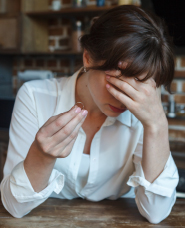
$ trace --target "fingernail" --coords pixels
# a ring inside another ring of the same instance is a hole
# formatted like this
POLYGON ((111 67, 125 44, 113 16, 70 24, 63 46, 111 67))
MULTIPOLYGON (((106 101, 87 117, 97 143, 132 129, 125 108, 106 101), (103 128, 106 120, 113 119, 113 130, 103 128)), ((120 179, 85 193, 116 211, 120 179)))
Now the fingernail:
POLYGON ((106 75, 106 79, 110 79, 110 76, 108 75, 106 75))
POLYGON ((122 65, 122 61, 119 61, 118 64, 120 67, 122 65))
POLYGON ((79 106, 75 111, 75 113, 80 113, 81 112, 81 108, 79 106))
POLYGON ((78 106, 76 105, 75 105, 71 108, 75 110, 76 110, 78 106))
POLYGON ((86 116, 88 112, 87 110, 83 110, 82 113, 83 116, 86 116))
POLYGON ((108 84, 105 85, 107 86, 105 87, 110 88, 110 85, 108 84))
POLYGON ((105 73, 109 73, 110 71, 111 70, 106 70, 105 73))

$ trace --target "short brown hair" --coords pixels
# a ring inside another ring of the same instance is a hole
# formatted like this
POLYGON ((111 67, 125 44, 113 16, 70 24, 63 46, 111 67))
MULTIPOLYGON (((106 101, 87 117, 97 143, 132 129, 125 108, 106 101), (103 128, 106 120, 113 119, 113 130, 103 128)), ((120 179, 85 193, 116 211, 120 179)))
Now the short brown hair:
POLYGON ((163 85, 168 92, 171 93, 170 87, 174 76, 174 61, 172 40, 168 33, 165 23, 157 16, 144 10, 139 7, 130 5, 120 5, 122 6, 117 6, 105 12, 99 17, 94 20, 89 33, 84 35, 79 39, 82 47, 88 51, 94 63, 104 60, 104 64, 100 66, 96 65, 88 69, 101 70, 119 69, 124 76, 131 77, 136 77, 144 73, 148 73, 143 80, 139 80, 142 82, 154 75, 157 87, 163 85), (118 67, 118 61, 126 61, 129 63, 124 71, 118 67))

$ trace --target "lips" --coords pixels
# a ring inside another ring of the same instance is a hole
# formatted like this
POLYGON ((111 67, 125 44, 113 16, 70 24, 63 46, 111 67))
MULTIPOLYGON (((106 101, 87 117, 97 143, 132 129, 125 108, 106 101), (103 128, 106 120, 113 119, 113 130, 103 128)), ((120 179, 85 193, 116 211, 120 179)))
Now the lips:
POLYGON ((113 106, 109 104, 109 108, 110 107, 112 111, 119 113, 121 113, 127 110, 127 108, 123 109, 120 109, 113 106))

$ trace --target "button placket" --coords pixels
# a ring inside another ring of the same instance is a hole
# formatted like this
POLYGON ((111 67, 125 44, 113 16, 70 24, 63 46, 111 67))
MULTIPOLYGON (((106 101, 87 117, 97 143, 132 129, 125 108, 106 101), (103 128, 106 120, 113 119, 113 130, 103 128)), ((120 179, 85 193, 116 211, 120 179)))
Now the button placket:
POLYGON ((75 189, 76 188, 75 184, 79 168, 81 156, 82 156, 83 150, 85 144, 86 136, 79 132, 79 134, 74 145, 75 147, 73 151, 70 164, 68 170, 68 175, 67 175, 71 188, 75 189))
POLYGON ((86 196, 91 192, 90 188, 94 183, 96 179, 98 173, 99 163, 99 155, 100 145, 100 141, 102 129, 102 127, 95 135, 92 141, 90 155, 90 165, 89 174, 88 178, 87 183, 82 190, 81 193, 82 194, 86 196))

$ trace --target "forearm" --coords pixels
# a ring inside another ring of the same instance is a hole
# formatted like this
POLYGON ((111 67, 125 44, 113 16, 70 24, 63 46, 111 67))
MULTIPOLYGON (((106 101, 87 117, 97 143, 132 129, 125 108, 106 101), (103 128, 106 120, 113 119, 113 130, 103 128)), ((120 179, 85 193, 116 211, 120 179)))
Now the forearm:
POLYGON ((164 113, 164 115, 158 123, 152 126, 150 126, 144 127, 143 151, 142 160, 142 166, 146 180, 147 180, 152 183, 161 173, 162 172, 170 154, 169 140, 168 133, 168 123, 166 118, 164 113))
POLYGON ((33 144, 31 146, 26 158, 24 162, 24 168, 30 182, 35 192, 39 192, 46 188, 52 171, 56 160, 56 158, 46 157, 46 155, 42 154, 37 147, 34 141, 33 144))
POLYGON ((10 178, 12 177, 8 176, 7 175, 6 179, 3 179, 3 181, 1 184, 1 198, 3 205, 8 212, 14 217, 17 218, 21 218, 27 214, 33 209, 42 203, 46 200, 46 198, 38 199, 30 201, 22 202, 18 202, 16 198, 13 195, 11 191, 10 185, 11 183, 10 178))
POLYGON ((43 157, 33 143, 30 148, 26 159, 16 164, 9 175, 6 175, 1 183, 1 195, 3 204, 7 211, 16 218, 20 218, 42 203, 50 196, 53 191, 57 194, 61 191, 64 185, 64 175, 53 168, 54 164, 54 161, 43 157), (25 166, 23 165, 25 161, 25 166))

